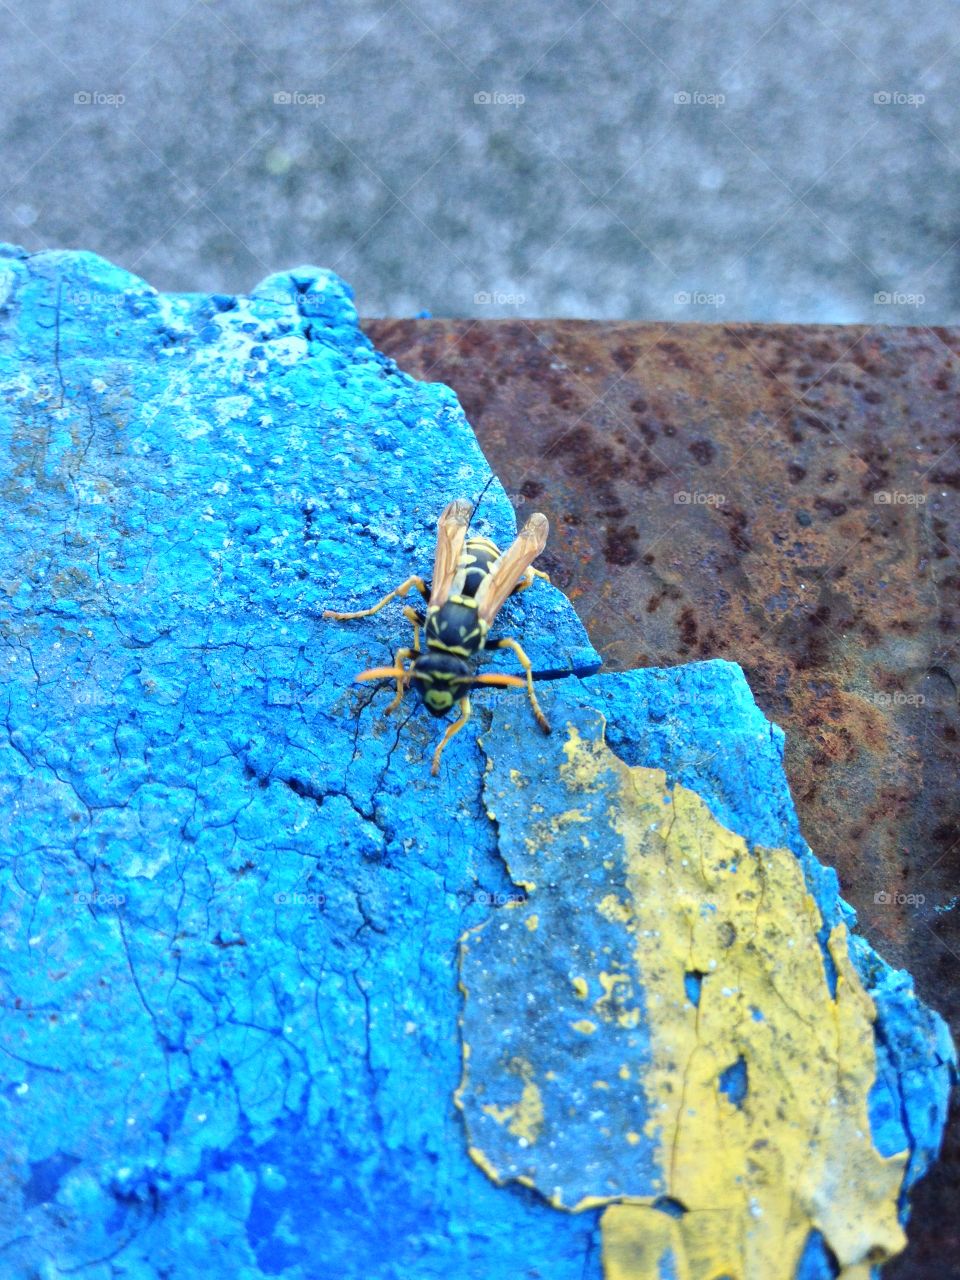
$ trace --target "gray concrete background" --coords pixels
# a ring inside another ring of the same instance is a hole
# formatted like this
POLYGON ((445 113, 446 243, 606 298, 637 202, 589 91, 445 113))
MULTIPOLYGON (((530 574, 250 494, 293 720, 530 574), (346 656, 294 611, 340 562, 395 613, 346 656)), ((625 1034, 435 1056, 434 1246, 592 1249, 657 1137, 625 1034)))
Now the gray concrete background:
POLYGON ((960 24, 948 0, 862 4, 808 0, 628 4, 623 0, 495 0, 476 6, 445 0, 363 0, 346 6, 293 0, 156 0, 148 6, 70 4, 69 0, 0 0, 0 237, 28 246, 93 248, 165 289, 240 291, 271 270, 308 261, 332 267, 353 285, 364 315, 563 316, 692 320, 733 319, 943 324, 960 322, 958 171, 960 167, 960 24))

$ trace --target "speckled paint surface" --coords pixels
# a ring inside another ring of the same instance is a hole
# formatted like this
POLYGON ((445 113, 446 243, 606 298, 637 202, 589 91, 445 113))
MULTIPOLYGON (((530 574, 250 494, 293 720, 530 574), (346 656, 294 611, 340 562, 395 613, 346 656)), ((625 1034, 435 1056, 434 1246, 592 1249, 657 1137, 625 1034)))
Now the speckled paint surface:
MULTIPOLYGON (((531 656, 556 733, 539 736, 521 690, 477 692, 476 722, 449 745, 437 780, 427 770, 441 726, 408 699, 395 719, 383 715, 390 691, 350 683, 359 669, 385 663, 410 634, 397 606, 357 623, 320 622, 323 607, 361 608, 414 572, 429 573, 436 516, 449 497, 476 495, 490 474, 452 392, 407 378, 360 333, 347 286, 314 267, 270 277, 247 297, 165 296, 93 255, 0 249, 0 432, 3 438, 4 739, 0 747, 1 1274, 33 1280, 197 1277, 547 1277, 578 1280, 614 1273, 612 1220, 601 1249, 600 1210, 558 1211, 533 1187, 499 1186, 468 1152, 458 1016, 472 1016, 458 986, 458 940, 517 914, 509 843, 528 819, 529 787, 489 817, 490 787, 536 758, 545 812, 568 812, 567 726, 607 720, 607 742, 627 766, 641 765, 692 791, 717 825, 797 859, 825 927, 852 927, 834 882, 802 844, 782 775, 780 736, 758 713, 741 676, 725 663, 589 679, 598 660, 563 596, 540 582, 500 615, 531 656)), ((850 960, 876 1009, 869 1135, 881 1160, 909 1151, 908 1182, 934 1156, 942 1123, 950 1050, 941 1022, 915 1001, 911 986, 851 934, 850 960)), ((513 535, 513 514, 496 484, 485 496, 476 527, 504 543, 513 535)), ((801 1263, 805 1280, 830 1273, 814 1246, 801 1263)), ((647 1178, 654 1145, 636 1143, 636 1177, 647 1178)), ((502 948, 511 983, 525 995, 529 979, 502 948)), ((602 875, 607 838, 596 824, 595 874, 602 875)), ((510 653, 489 665, 515 671, 510 653)), ((578 1061, 563 1064, 576 1089, 578 1061)))
POLYGON ((801 838, 782 774, 782 734, 757 711, 742 675, 733 664, 716 662, 590 679, 574 694, 558 690, 553 716, 564 725, 563 761, 518 740, 516 718, 503 716, 483 741, 490 758, 484 795, 518 894, 498 918, 470 931, 462 945, 464 1075, 459 1095, 475 1160, 496 1180, 534 1186, 555 1204, 569 1209, 625 1200, 604 1214, 604 1258, 610 1278, 831 1275, 831 1254, 849 1277, 862 1276, 905 1244, 896 1216, 902 1190, 919 1174, 943 1127, 950 1046, 943 1024, 915 1001, 909 979, 888 969, 860 938, 850 938, 853 915, 837 896, 835 875, 818 864, 801 838), (604 744, 604 715, 622 756, 645 761, 630 767, 604 744), (559 788, 564 803, 539 804, 559 788))

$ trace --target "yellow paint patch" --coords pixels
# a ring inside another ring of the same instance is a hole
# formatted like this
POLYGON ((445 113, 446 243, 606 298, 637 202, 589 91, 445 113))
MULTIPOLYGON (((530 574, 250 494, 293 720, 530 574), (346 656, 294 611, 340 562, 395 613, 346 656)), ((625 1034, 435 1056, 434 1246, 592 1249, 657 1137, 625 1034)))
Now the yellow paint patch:
POLYGON ((523 1058, 514 1058, 509 1065, 510 1072, 519 1076, 524 1081, 520 1098, 515 1104, 500 1106, 488 1104, 481 1109, 500 1124, 506 1124, 509 1131, 525 1145, 531 1145, 536 1142, 544 1122, 544 1110, 540 1092, 533 1080, 533 1067, 523 1058))
POLYGON ((539 923, 539 919, 536 914, 532 914, 526 919, 525 923, 526 927, 529 931, 534 932, 537 930, 539 923))
POLYGON ((631 919, 632 913, 629 903, 621 902, 614 894, 609 894, 602 899, 597 908, 601 915, 610 922, 628 923, 631 919))
POLYGON ((472 1145, 468 1147, 468 1153, 470 1157, 474 1162, 494 1183, 501 1184, 502 1180, 499 1173, 480 1148, 472 1145))
POLYGON ((629 1011, 621 1007, 622 1002, 632 994, 632 985, 631 976, 626 972, 610 973, 601 970, 597 977, 605 993, 593 1003, 594 1010, 601 1019, 609 1021, 618 1021, 623 1025, 636 1025, 638 1015, 636 1009, 629 1011), (633 1015, 635 1020, 632 1024, 623 1020, 629 1014, 633 1015))
MULTIPOLYGON (((598 955, 582 950, 571 985, 577 999, 602 989, 587 1018, 568 1024, 591 1041, 577 1045, 586 1057, 598 1050, 597 1076, 619 1061, 616 1079, 593 1081, 592 1104, 619 1180, 582 1178, 575 1191, 515 1170, 513 1179, 535 1187, 554 1207, 576 1212, 600 1207, 605 1280, 661 1280, 665 1258, 677 1280, 792 1280, 809 1234, 818 1229, 838 1259, 843 1280, 869 1280, 871 1268, 898 1253, 906 1242, 896 1212, 907 1156, 881 1157, 872 1145, 866 1101, 876 1076, 874 1007, 849 959, 845 928, 837 925, 826 943, 837 973, 836 997, 831 999, 817 936, 823 921, 792 852, 748 847, 743 839, 721 826, 697 794, 680 786, 670 789, 663 771, 626 766, 600 739, 583 739, 571 725, 559 775, 572 794, 566 814, 525 831, 532 854, 547 864, 555 838, 570 842, 583 815, 576 802, 598 809, 590 832, 612 879, 581 907, 607 921, 598 955), (646 1097, 646 1138, 622 1118, 639 1088, 646 1097), (736 1064, 746 1076, 746 1092, 735 1102, 720 1086, 725 1072, 736 1064), (659 1196, 669 1196, 688 1210, 677 1218, 653 1207, 659 1196), (684 979, 692 971, 701 976, 697 1004, 688 997, 684 979), (652 1140, 658 1178, 651 1178, 643 1151, 652 1140), (633 1167, 645 1195, 630 1194, 633 1167), (643 1022, 643 1037, 629 1034, 643 1022)), ((528 1144, 548 1125, 541 1150, 553 1175, 553 1132, 584 1113, 583 1096, 565 1090, 566 1070, 544 1070, 550 1112, 546 1117, 531 1063, 514 1058, 509 1069, 522 1080, 517 1102, 482 1109, 528 1144)), ((469 1155, 497 1183, 509 1178, 473 1145, 469 1155)), ((551 878, 545 871, 541 892, 549 902, 551 878)), ((540 927, 535 946, 551 943, 540 927)), ((538 900, 541 921, 551 918, 538 900)))
MULTIPOLYGON (((669 795, 663 771, 627 766, 600 741, 584 741, 571 725, 561 776, 573 791, 597 792, 614 774, 619 793, 609 811, 610 826, 623 843, 629 898, 606 895, 595 908, 605 920, 624 924, 655 1059, 641 1073, 662 1175, 662 1191, 689 1210, 676 1219, 652 1207, 652 1197, 609 1204, 602 1219, 605 1280, 655 1280, 669 1250, 678 1280, 791 1280, 811 1229, 820 1230, 839 1261, 844 1280, 867 1280, 871 1266, 900 1251, 906 1241, 896 1214, 906 1157, 881 1157, 872 1144, 866 1102, 876 1074, 873 1031, 874 1007, 849 959, 845 927, 834 927, 827 944, 838 974, 835 999, 830 998, 817 936, 823 920, 790 850, 748 849, 744 840, 720 825, 697 794, 678 785, 669 795), (724 1071, 740 1061, 745 1067, 748 1091, 738 1105, 718 1087, 724 1071), (686 998, 684 976, 689 970, 703 974, 698 1005, 686 998)), ((605 995, 594 1005, 613 1010, 629 984, 628 974, 599 973, 605 995)))

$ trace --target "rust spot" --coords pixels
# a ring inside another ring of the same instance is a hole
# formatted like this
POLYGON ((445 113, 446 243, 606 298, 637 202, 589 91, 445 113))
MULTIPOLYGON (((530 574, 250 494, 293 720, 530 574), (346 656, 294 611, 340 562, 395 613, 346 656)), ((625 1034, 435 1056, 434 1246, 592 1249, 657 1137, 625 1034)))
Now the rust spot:
POLYGON ((716 452, 714 445, 708 440, 704 439, 699 439, 691 443, 688 447, 689 451, 697 463, 703 466, 709 465, 714 460, 716 452))

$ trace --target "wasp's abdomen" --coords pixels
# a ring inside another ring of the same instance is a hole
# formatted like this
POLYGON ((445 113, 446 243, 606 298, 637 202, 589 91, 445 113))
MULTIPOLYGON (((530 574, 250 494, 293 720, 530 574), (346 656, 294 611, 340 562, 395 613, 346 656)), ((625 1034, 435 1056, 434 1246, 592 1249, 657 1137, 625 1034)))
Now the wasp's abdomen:
POLYGON ((492 541, 483 537, 470 538, 465 544, 458 565, 457 579, 451 594, 470 598, 474 598, 482 582, 488 575, 491 567, 500 555, 500 551, 492 541))

